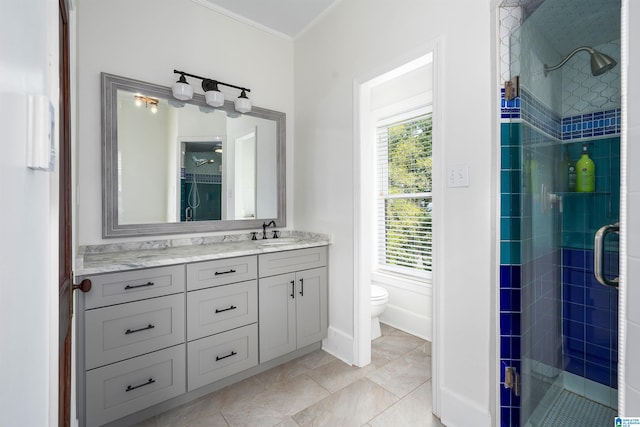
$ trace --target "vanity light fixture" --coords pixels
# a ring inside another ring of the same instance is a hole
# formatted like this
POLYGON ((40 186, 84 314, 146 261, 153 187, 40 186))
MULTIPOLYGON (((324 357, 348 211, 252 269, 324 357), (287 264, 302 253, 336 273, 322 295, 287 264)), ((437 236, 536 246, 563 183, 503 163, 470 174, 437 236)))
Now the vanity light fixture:
POLYGON ((183 71, 175 70, 173 73, 180 74, 180 78, 172 87, 173 96, 180 100, 189 100, 193 98, 193 89, 186 80, 186 76, 202 80, 202 88, 205 94, 205 100, 207 104, 213 107, 221 107, 224 103, 224 94, 218 88, 219 85, 231 87, 240 90, 241 94, 235 101, 235 108, 238 112, 245 113, 251 111, 251 102, 247 96, 246 92, 250 92, 250 89, 199 76, 187 73, 183 71))
POLYGON ((178 81, 173 85, 172 90, 173 96, 178 99, 183 101, 192 99, 193 95, 193 89, 186 80, 184 73, 180 73, 181 75, 178 81))
POLYGON ((243 113, 245 113, 251 111, 251 106, 252 108, 251 102, 248 98, 246 94, 245 90, 242 90, 241 94, 235 101, 235 107, 236 111, 243 113))
POLYGON ((134 95, 135 101, 135 105, 138 106, 142 106, 144 103, 145 107, 151 108, 150 109, 151 113, 156 114, 158 110, 158 106, 159 100, 155 98, 147 97, 143 95, 134 95))

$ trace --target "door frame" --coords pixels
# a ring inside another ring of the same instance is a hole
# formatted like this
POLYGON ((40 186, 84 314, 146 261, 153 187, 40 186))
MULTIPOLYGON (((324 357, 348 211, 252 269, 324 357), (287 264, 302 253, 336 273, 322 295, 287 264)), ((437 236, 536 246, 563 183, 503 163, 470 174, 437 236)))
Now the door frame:
MULTIPOLYGON (((385 64, 381 67, 355 79, 353 85, 353 118, 354 128, 353 151, 353 183, 360 183, 369 181, 374 156, 366 150, 371 120, 370 108, 371 82, 376 78, 424 56, 432 54, 433 88, 432 116, 433 120, 433 200, 441 199, 444 191, 444 150, 442 128, 443 102, 440 95, 443 91, 443 39, 439 37, 427 43, 423 48, 385 64)), ((354 201, 353 233, 354 251, 353 267, 354 283, 354 302, 353 365, 364 366, 371 362, 370 280, 371 262, 370 246, 371 220, 368 210, 373 193, 362 185, 355 185, 353 197, 354 201)), ((437 256, 442 228, 435 223, 433 227, 433 234, 432 309, 432 410, 435 415, 440 417, 440 375, 439 366, 440 354, 439 339, 441 335, 439 318, 441 299, 438 286, 442 281, 441 258, 437 256)), ((443 208, 434 203, 434 218, 440 217, 443 208)))
POLYGON ((58 0, 59 68, 59 112, 58 116, 59 154, 59 168, 58 177, 59 185, 58 204, 59 208, 58 219, 58 320, 58 426, 70 426, 71 416, 71 392, 72 384, 71 380, 72 360, 72 306, 73 302, 72 271, 72 263, 71 166, 71 153, 70 62, 69 13, 67 0, 58 0))

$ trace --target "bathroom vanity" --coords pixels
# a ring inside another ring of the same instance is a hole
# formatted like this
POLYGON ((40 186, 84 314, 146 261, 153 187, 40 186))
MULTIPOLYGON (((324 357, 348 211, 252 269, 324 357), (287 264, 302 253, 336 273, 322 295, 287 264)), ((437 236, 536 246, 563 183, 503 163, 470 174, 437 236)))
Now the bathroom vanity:
POLYGON ((84 426, 127 425, 157 414, 319 348, 327 330, 327 255, 329 240, 322 235, 302 235, 294 238, 212 243, 130 250, 124 247, 117 251, 92 248, 81 255, 79 279, 91 279, 93 289, 79 297, 77 312, 77 357, 78 405, 80 424, 84 426))

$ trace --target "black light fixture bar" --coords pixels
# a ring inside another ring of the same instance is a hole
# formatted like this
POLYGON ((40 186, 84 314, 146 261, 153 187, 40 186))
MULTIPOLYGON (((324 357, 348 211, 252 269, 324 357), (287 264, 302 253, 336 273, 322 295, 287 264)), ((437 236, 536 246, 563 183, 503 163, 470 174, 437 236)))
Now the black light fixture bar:
POLYGON ((203 89, 207 90, 204 85, 209 86, 210 82, 214 84, 226 86, 234 88, 243 91, 250 92, 251 90, 247 88, 242 87, 231 84, 208 78, 199 76, 182 71, 176 70, 174 68, 174 73, 202 80, 203 89))

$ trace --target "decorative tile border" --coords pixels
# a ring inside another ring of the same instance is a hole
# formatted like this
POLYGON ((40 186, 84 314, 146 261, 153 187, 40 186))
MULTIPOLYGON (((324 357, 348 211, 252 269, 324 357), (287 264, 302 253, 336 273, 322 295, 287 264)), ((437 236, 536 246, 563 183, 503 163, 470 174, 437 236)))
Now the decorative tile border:
POLYGON ((591 138, 601 136, 611 136, 620 134, 621 130, 621 109, 617 108, 600 112, 579 115, 563 118, 561 125, 562 141, 586 138, 591 138))
POLYGON ((521 101, 520 97, 516 97, 515 99, 508 101, 504 98, 505 90, 503 87, 501 90, 501 119, 508 121, 512 119, 521 119, 521 101))
MULTIPOLYGON (((201 174, 195 174, 196 183, 218 184, 222 184, 222 179, 221 175, 201 174)), ((184 179, 189 182, 193 182, 192 181, 194 177, 194 174, 190 173, 186 173, 184 179)))
POLYGON ((557 139, 561 139, 560 127, 561 121, 561 117, 555 113, 549 108, 533 96, 527 91, 523 89, 521 90, 522 108, 521 115, 523 120, 529 123, 534 127, 552 137, 557 139))
POLYGON ((521 96, 509 101, 504 98, 505 88, 501 88, 501 118, 503 123, 507 123, 514 119, 522 119, 540 131, 560 141, 572 141, 584 138, 589 138, 620 135, 621 130, 621 109, 619 108, 562 118, 541 102, 534 97, 525 89, 521 89, 521 96))

